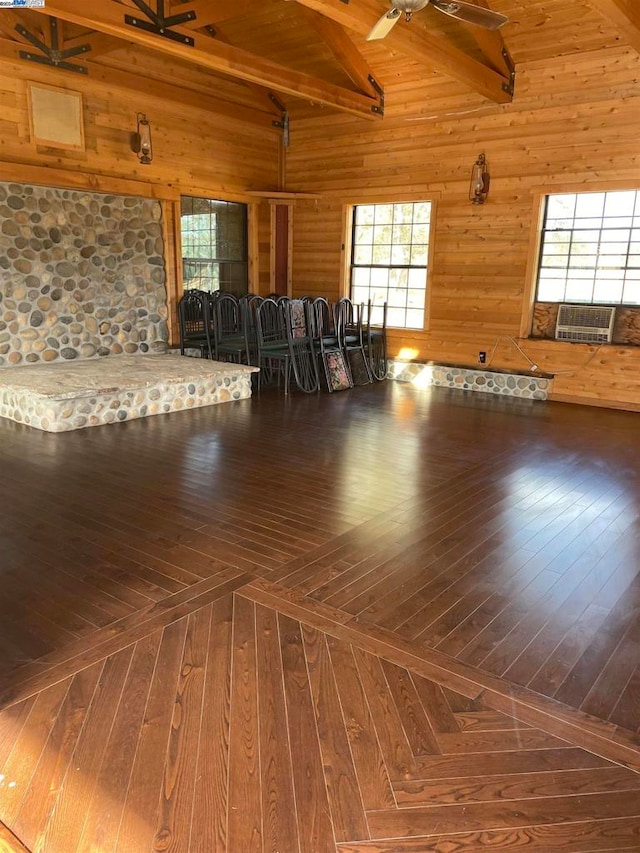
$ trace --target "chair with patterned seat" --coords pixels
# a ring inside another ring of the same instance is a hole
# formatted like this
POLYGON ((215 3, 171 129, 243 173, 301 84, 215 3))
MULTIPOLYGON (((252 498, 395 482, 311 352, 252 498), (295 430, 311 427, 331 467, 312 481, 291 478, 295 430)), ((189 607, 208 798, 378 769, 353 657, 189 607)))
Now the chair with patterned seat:
POLYGON ((348 297, 344 297, 334 304, 335 327, 339 345, 349 369, 354 385, 361 385, 370 384, 373 380, 365 349, 363 326, 363 305, 355 306, 348 297))

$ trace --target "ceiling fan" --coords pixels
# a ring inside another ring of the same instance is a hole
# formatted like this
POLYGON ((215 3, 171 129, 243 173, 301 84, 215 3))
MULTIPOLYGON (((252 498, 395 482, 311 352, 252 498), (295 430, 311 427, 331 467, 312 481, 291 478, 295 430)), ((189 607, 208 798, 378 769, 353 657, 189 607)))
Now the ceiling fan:
POLYGON ((430 4, 437 10, 458 20, 492 30, 496 30, 508 21, 507 17, 491 10, 462 0, 391 0, 392 8, 378 20, 366 37, 366 40, 373 40, 385 38, 404 13, 406 21, 410 21, 413 13, 421 10, 430 4))

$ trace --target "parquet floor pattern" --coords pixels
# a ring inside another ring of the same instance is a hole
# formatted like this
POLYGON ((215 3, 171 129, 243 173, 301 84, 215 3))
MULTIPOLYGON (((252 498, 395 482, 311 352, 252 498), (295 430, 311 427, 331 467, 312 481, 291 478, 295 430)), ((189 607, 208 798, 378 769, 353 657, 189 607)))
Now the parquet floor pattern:
POLYGON ((392 382, 340 394, 288 399, 268 393, 240 403, 55 436, 0 421, 0 822, 0 853, 23 851, 2 832, 14 831, 32 853, 145 853, 150 851, 303 853, 337 849, 353 853, 460 853, 488 847, 537 851, 640 851, 637 778, 640 762, 640 475, 637 415, 469 395, 437 388, 425 393, 392 382))
POLYGON ((220 591, 214 600, 148 633, 141 627, 138 638, 0 712, 0 818, 35 853, 151 853, 168 850, 189 853, 280 851, 287 853, 429 853, 494 849, 537 851, 631 851, 640 849, 640 774, 488 706, 483 699, 452 690, 409 669, 340 638, 339 626, 329 633, 260 602, 260 587, 247 586, 235 594, 220 591))

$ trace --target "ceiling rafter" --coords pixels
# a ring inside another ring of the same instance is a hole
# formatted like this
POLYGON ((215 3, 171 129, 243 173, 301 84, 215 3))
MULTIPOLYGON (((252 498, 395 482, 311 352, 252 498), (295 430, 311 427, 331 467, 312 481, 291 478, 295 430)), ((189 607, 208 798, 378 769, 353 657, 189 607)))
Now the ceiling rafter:
POLYGON ((47 0, 47 7, 33 10, 38 14, 47 14, 133 42, 206 69, 262 85, 276 91, 367 118, 376 118, 379 101, 369 95, 343 88, 239 49, 230 47, 196 31, 176 27, 175 32, 189 34, 193 39, 193 46, 187 46, 139 28, 128 26, 124 21, 125 6, 112 0, 92 0, 91 7, 82 6, 75 0, 47 0))
POLYGON ((636 51, 640 52, 640 7, 637 0, 588 0, 590 6, 614 24, 618 32, 636 51))
POLYGON ((46 27, 34 27, 18 12, 9 8, 2 8, 0 11, 0 32, 4 33, 8 38, 15 39, 26 45, 32 45, 32 42, 27 38, 16 28, 19 27, 24 28, 28 27, 41 41, 45 42, 46 37, 45 32, 46 27))
MULTIPOLYGON (((478 93, 497 103, 506 103, 512 101, 512 81, 509 77, 472 58, 456 48, 444 37, 428 31, 420 22, 420 17, 416 15, 408 26, 397 25, 385 40, 389 48, 421 62, 433 69, 444 73, 465 84, 478 93)), ((322 14, 365 37, 384 10, 384 4, 378 0, 359 0, 346 4, 341 0, 293 0, 299 4, 322 14)))
MULTIPOLYGON (((503 36, 502 30, 489 30, 475 25, 462 23, 482 52, 484 57, 493 68, 500 73, 509 77, 513 74, 514 64, 503 36)), ((491 8, 487 0, 472 0, 475 4, 487 9, 491 8)))
POLYGON ((353 82, 363 91, 367 91, 375 96, 377 89, 373 83, 375 76, 357 47, 344 28, 330 18, 305 7, 303 11, 307 20, 331 51, 334 57, 353 82))
POLYGON ((19 57, 25 60, 59 69, 70 71, 81 74, 87 74, 87 69, 85 65, 67 61, 73 58, 84 55, 90 50, 89 45, 85 41, 72 47, 63 47, 63 27, 55 16, 50 16, 46 18, 46 24, 43 36, 38 28, 35 33, 32 27, 28 27, 19 22, 15 26, 15 33, 30 44, 30 50, 19 50, 19 57))

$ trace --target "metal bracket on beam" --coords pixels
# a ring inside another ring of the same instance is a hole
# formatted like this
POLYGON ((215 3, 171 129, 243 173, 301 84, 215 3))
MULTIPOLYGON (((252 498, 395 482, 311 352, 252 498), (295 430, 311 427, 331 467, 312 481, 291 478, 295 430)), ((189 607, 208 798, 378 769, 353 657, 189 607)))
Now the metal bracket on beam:
POLYGON ((89 43, 64 50, 59 49, 58 22, 53 16, 50 20, 51 32, 51 48, 22 25, 16 25, 15 30, 41 52, 37 54, 27 51, 19 51, 19 58, 56 68, 71 71, 82 74, 87 74, 88 70, 86 67, 67 62, 71 57, 86 53, 92 50, 89 43))
POLYGON ((165 0, 157 0, 157 12, 150 8, 144 0, 132 0, 148 20, 144 20, 137 16, 125 15, 124 20, 126 24, 170 39, 192 47, 195 43, 194 38, 175 32, 171 27, 196 20, 196 13, 192 11, 174 15, 165 16, 165 0))
POLYGON ((372 106, 371 111, 376 114, 384 116, 385 102, 384 90, 373 76, 370 73, 367 78, 370 84, 377 94, 379 99, 378 104, 372 106))
POLYGON ((272 102, 281 113, 281 119, 272 121, 272 125, 283 130, 283 143, 284 147, 288 147, 290 142, 289 127, 289 117, 286 106, 272 93, 269 93, 269 97, 272 102))
POLYGON ((509 70, 509 79, 502 84, 502 90, 512 96, 514 95, 515 87, 515 65, 512 58, 507 49, 503 46, 501 53, 506 65, 509 70))

